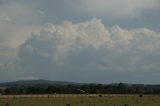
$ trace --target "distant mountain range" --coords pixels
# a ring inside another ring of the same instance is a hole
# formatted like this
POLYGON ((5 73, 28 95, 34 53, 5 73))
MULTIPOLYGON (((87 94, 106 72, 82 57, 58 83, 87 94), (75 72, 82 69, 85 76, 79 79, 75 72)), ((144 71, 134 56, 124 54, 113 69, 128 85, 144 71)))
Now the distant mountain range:
POLYGON ((72 82, 62 81, 53 81, 40 79, 38 80, 21 80, 9 82, 6 82, 0 83, 0 86, 7 86, 20 85, 49 85, 54 84, 61 85, 74 84, 81 84, 79 83, 72 82))
POLYGON ((148 94, 153 94, 160 95, 160 84, 137 84, 119 83, 104 84, 96 83, 81 83, 62 81, 56 81, 44 80, 40 79, 38 80, 23 80, 8 82, 0 83, 0 94, 38 94, 55 93, 65 93, 67 94, 87 92, 88 93, 97 93, 102 92, 100 93, 118 94, 141 94, 139 93, 148 94))
MULTIPOLYGON (((16 81, 6 82, 0 83, 0 87, 5 87, 17 85, 27 85, 25 86, 32 85, 54 85, 52 84, 59 85, 69 85, 67 84, 77 85, 90 84, 88 83, 80 83, 74 82, 60 81, 53 81, 47 80, 40 79, 36 80, 20 80, 16 81)), ((131 86, 129 87, 133 86, 142 87, 149 88, 153 88, 160 89, 160 84, 131 84, 123 83, 127 86, 131 86)), ((118 83, 113 83, 111 84, 104 84, 107 85, 118 85, 118 83)), ((94 84, 99 84, 97 83, 91 83, 94 84)))

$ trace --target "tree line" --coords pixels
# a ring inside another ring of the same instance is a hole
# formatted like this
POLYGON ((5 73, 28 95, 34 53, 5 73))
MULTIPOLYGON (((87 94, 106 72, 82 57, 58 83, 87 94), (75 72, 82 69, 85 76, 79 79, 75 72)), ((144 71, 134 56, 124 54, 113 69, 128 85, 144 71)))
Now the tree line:
POLYGON ((41 84, 37 85, 14 85, 10 86, 5 89, 5 94, 9 95, 10 94, 56 94, 54 93, 61 94, 160 94, 160 86, 157 85, 157 86, 138 85, 134 84, 132 85, 121 83, 117 84, 107 84, 109 85, 103 84, 72 84, 60 85, 56 84, 50 85, 41 84))

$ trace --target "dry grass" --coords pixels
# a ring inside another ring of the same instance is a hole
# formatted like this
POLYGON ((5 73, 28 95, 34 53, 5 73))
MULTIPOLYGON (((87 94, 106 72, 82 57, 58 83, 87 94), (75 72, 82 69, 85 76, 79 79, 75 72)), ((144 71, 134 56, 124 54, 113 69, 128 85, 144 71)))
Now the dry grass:
POLYGON ((98 95, 89 94, 85 94, 81 95, 77 94, 72 95, 70 94, 65 95, 65 94, 60 95, 56 94, 57 95, 19 95, 1 96, 0 99, 0 106, 6 106, 7 101, 10 105, 11 106, 66 106, 66 104, 70 104, 70 106, 125 106, 125 104, 129 106, 160 106, 160 96, 152 96, 154 95, 147 96, 147 95, 140 98, 138 95, 102 95, 102 97, 101 97, 98 95))

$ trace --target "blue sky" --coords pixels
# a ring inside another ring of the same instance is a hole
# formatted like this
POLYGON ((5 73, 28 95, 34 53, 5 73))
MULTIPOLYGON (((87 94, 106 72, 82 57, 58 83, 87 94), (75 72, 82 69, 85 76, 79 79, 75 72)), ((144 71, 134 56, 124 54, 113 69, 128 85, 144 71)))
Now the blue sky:
POLYGON ((89 82, 112 83, 116 82, 139 83, 159 83, 160 71, 160 13, 159 15, 160 7, 160 0, 79 0, 6 0, 0 0, 0 82, 25 79, 43 79, 80 82, 89 82))

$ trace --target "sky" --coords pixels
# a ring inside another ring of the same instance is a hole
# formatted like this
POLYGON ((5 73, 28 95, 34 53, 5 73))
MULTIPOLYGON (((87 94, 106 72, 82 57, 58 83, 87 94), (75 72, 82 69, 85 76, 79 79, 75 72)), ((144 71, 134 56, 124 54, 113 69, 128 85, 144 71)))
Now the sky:
POLYGON ((56 81, 69 81, 76 82, 99 83, 120 83, 118 82, 131 83, 159 84, 160 70, 160 0, 0 0, 0 82, 20 80, 25 80, 44 79, 56 81))

